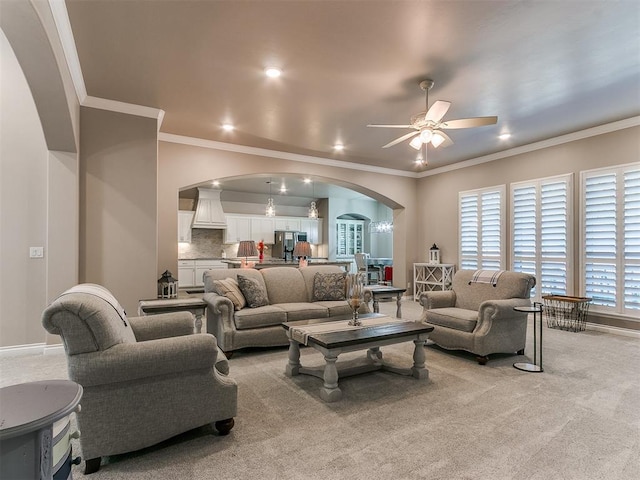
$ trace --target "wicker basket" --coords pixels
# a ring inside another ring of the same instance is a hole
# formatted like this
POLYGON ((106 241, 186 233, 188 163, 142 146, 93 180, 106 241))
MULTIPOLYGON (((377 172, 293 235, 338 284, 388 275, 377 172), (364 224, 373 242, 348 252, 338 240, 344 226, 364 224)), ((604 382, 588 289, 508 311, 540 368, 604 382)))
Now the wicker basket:
POLYGON ((585 330, 589 304, 592 298, 557 295, 542 296, 544 304, 544 314, 546 318, 548 327, 576 332, 585 330))

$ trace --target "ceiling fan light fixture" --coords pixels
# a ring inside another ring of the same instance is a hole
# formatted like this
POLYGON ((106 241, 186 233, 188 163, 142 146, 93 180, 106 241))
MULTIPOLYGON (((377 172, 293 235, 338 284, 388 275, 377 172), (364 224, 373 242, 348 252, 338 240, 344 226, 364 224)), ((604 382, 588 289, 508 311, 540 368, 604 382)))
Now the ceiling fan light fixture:
POLYGON ((419 136, 422 143, 427 143, 431 141, 433 137, 434 133, 431 129, 422 129, 419 136))
POLYGON ((418 135, 414 137, 409 144, 411 147, 419 151, 422 145, 422 141, 420 137, 420 135, 418 135))
POLYGON ((444 136, 440 135, 438 132, 434 132, 431 141, 432 145, 436 148, 442 144, 445 140, 444 136))

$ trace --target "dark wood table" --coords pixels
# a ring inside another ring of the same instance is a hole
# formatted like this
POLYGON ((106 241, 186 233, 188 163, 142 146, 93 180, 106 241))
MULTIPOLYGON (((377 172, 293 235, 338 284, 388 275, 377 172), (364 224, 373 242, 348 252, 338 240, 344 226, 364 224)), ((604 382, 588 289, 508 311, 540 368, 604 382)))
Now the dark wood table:
POLYGON ((289 339, 289 347, 288 362, 285 373, 290 377, 302 374, 310 375, 323 379, 324 383, 319 396, 326 402, 333 402, 342 398, 342 392, 338 385, 338 378, 379 370, 410 376, 422 380, 428 379, 429 372, 425 365, 425 355, 424 346, 429 334, 435 328, 419 322, 401 321, 377 313, 372 313, 359 316, 363 323, 361 327, 346 327, 345 325, 351 317, 349 316, 329 321, 325 318, 282 323, 289 339), (383 360, 380 347, 404 342, 414 341, 413 365, 407 369, 389 364, 383 360), (308 345, 322 353, 325 360, 325 366, 316 368, 305 367, 300 364, 300 345, 308 345), (363 361, 345 362, 338 367, 335 362, 341 353, 367 349, 367 356, 363 361), (343 329, 336 331, 313 331, 304 327, 315 327, 321 329, 343 329))
POLYGON ((207 304, 202 298, 192 297, 187 298, 165 299, 159 299, 139 300, 138 315, 150 315, 175 312, 180 311, 190 311, 194 317, 194 325, 196 333, 201 333, 202 329, 202 317, 204 316, 207 304))
POLYGON ((391 286, 369 286, 365 288, 371 289, 373 301, 373 307, 374 313, 379 313, 379 298, 391 298, 396 297, 396 306, 397 304, 396 317, 401 319, 401 300, 406 288, 398 288, 391 286))

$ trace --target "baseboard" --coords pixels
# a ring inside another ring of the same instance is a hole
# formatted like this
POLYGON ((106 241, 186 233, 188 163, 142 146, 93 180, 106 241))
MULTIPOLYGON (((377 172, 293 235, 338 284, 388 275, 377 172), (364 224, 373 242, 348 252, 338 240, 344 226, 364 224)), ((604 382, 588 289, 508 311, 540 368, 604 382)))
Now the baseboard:
POLYGON ((0 356, 9 356, 32 355, 47 355, 64 353, 64 346, 61 344, 48 345, 44 343, 38 343, 34 344, 0 347, 0 356))
POLYGON ((594 323, 586 322, 586 329, 605 333, 636 338, 640 338, 640 330, 634 330, 623 328, 594 323))

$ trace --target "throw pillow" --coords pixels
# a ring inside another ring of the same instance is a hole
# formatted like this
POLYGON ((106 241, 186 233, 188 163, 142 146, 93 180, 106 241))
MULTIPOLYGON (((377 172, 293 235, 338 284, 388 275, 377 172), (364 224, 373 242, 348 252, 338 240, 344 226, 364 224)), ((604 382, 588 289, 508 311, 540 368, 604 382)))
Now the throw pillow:
POLYGON ((214 287, 217 293, 228 298, 233 302, 235 310, 239 310, 245 307, 247 303, 245 298, 242 293, 236 280, 232 278, 227 278, 223 280, 214 280, 214 287))
POLYGON ((262 306, 269 305, 269 299, 266 290, 257 280, 238 274, 238 282, 240 289, 246 300, 249 307, 254 308, 262 306))
POLYGON ((346 299, 345 292, 346 287, 345 280, 345 273, 335 273, 323 274, 318 272, 314 275, 313 292, 313 301, 325 301, 344 300, 346 299))

